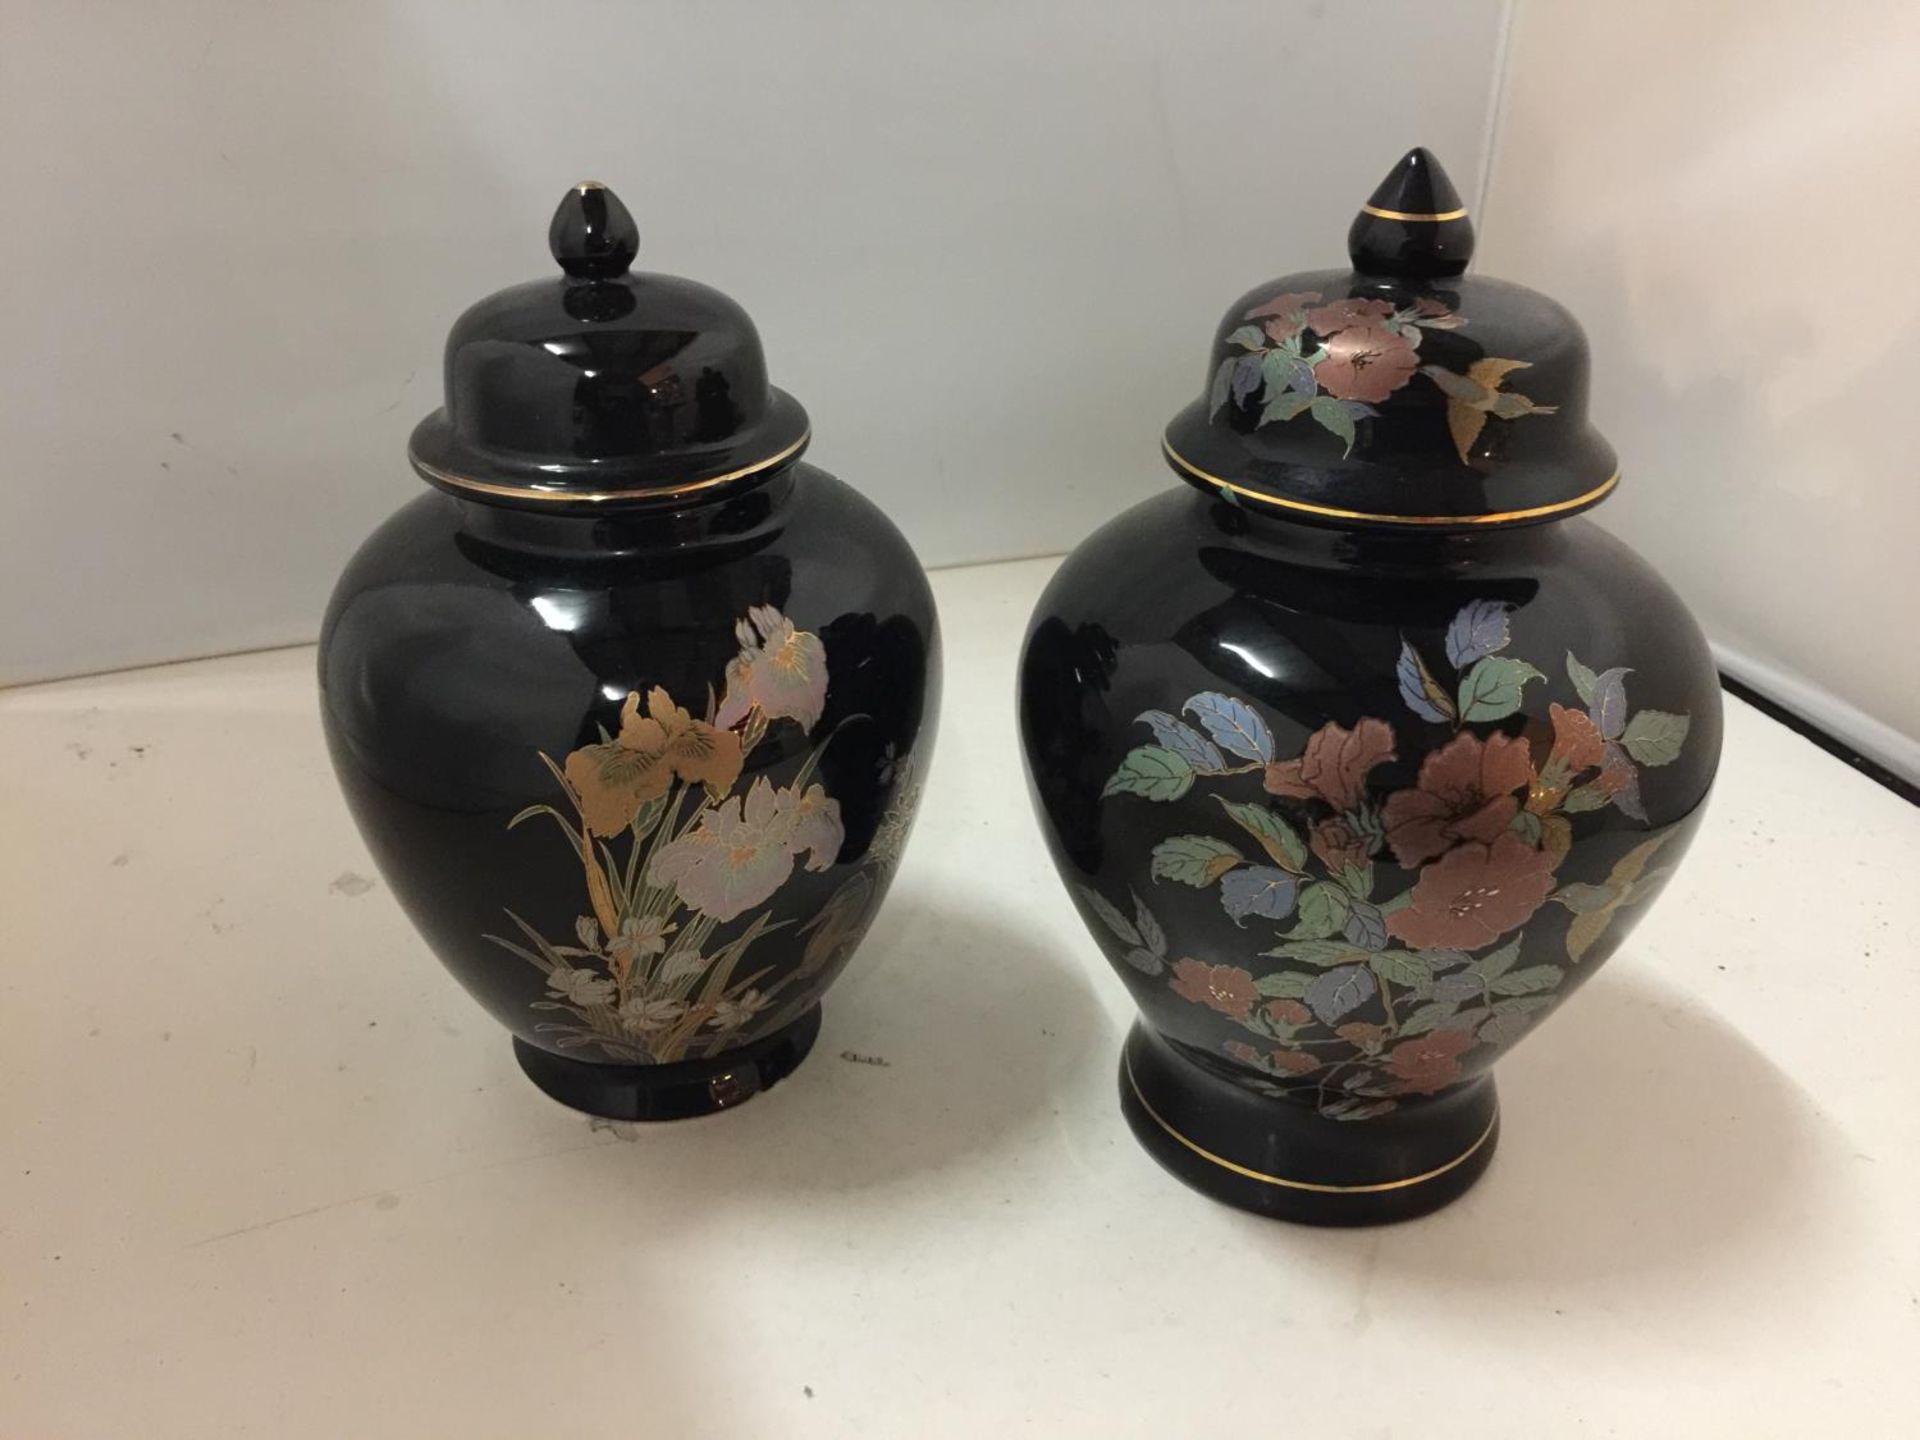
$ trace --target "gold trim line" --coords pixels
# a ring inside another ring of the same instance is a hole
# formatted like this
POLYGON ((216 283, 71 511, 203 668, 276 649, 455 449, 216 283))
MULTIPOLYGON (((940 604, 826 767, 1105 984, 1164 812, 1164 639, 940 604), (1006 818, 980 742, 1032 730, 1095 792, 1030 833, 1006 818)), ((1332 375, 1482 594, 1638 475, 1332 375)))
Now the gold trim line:
POLYGON ((767 459, 715 476, 674 486, 579 492, 540 489, 481 481, 442 469, 422 460, 409 448, 408 458, 415 471, 427 479, 472 492, 522 500, 558 503, 594 503, 643 498, 666 498, 693 493, 742 479, 778 466, 797 455, 810 442, 810 427, 792 444, 767 459))
POLYGON ((1404 212, 1381 208, 1369 204, 1362 207, 1363 213, 1380 218, 1408 222, 1440 222, 1467 218, 1468 211, 1464 206, 1447 212, 1427 213, 1404 212))
POLYGON ((1207 483, 1265 504, 1331 518, 1415 525, 1441 525, 1464 526, 1512 523, 1585 507, 1598 502, 1617 486, 1621 478, 1619 470, 1592 490, 1571 499, 1525 509, 1477 515, 1433 516, 1387 514, 1338 508, 1285 498, 1248 488, 1209 473, 1184 458, 1163 437, 1163 451, 1178 468, 1207 483))
POLYGON ((1361 1185, 1334 1185, 1300 1181, 1271 1175, 1237 1164, 1203 1147, 1178 1130, 1157 1112, 1142 1092, 1133 1071, 1130 1054, 1123 1048, 1123 1064, 1130 1088, 1143 1109, 1171 1137, 1207 1161, 1244 1177, 1283 1188, 1326 1194, 1364 1194, 1394 1191, 1430 1181, 1456 1168, 1477 1153, 1493 1134, 1498 1122, 1497 1109, 1483 1132, 1468 1148, 1452 1159, 1426 1172, 1399 1180, 1361 1185))

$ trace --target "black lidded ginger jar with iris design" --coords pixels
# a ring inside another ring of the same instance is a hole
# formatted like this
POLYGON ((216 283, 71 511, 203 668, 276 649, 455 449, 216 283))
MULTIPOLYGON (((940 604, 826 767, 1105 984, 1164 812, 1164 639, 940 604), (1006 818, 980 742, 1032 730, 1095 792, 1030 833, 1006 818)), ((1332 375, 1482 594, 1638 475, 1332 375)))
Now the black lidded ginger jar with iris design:
POLYGON ((1581 516, 1619 483, 1612 450, 1587 420, 1588 347, 1573 317, 1543 295, 1465 272, 1474 236, 1458 194, 1427 152, 1413 150, 1381 185, 1349 230, 1350 268, 1289 276, 1244 295, 1217 330, 1203 396, 1168 425, 1164 456, 1185 484, 1118 516, 1069 555, 1037 606, 1021 661, 1019 715, 1032 793, 1057 864, 1086 923, 1141 1008, 1120 1063, 1121 1104, 1138 1139, 1165 1167, 1210 1196, 1273 1217, 1331 1225, 1393 1221, 1430 1211, 1464 1192, 1490 1163, 1500 1123, 1490 1068, 1593 974, 1666 882, 1700 821, 1721 745, 1720 691, 1706 642, 1678 598, 1636 554, 1581 516))
POLYGON ((727 296, 683 278, 630 271, 639 238, 629 213, 605 187, 587 182, 562 200, 548 239, 563 274, 496 293, 462 315, 446 344, 446 404, 416 427, 409 458, 430 487, 377 530, 345 569, 325 618, 319 660, 324 729, 344 795, 379 867, 425 939, 477 1000, 511 1031, 521 1068, 548 1094, 583 1111, 625 1119, 669 1119, 729 1108, 785 1076, 805 1057, 819 1029, 821 996, 867 930, 907 838, 934 730, 939 666, 935 612, 924 572, 894 525, 856 491, 802 460, 810 429, 800 404, 771 385, 751 319, 727 296))

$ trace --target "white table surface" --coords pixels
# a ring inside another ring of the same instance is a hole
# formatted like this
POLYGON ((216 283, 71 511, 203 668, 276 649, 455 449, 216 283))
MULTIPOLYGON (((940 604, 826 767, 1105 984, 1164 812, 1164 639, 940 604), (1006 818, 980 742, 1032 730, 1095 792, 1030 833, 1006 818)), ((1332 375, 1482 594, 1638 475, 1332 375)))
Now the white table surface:
POLYGON ((381 883, 334 788, 319 736, 310 651, 292 649, 0 693, 0 1436, 1201 1436, 1920 1435, 1920 812, 1731 698, 1724 764, 1708 823, 1674 882, 1603 975, 1501 1066, 1503 1142, 1487 1178, 1451 1209, 1395 1229, 1326 1233, 1263 1221, 1210 1203, 1161 1172, 1133 1142, 1117 1109, 1113 1066, 1130 1009, 1064 897, 1030 815, 1013 729, 1012 668, 1024 621, 1053 561, 954 569, 935 576, 947 643, 945 711, 925 807, 892 898, 827 1005, 819 1047, 792 1079, 733 1114, 656 1128, 598 1124, 549 1102, 519 1076, 505 1037, 422 947, 381 883))

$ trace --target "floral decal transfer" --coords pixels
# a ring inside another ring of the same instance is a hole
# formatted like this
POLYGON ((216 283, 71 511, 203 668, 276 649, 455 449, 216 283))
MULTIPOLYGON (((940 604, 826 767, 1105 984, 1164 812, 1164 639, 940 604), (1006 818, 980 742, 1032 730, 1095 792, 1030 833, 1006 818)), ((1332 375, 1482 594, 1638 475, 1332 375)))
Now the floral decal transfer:
POLYGON ((1261 964, 1215 964, 1174 954, 1150 904, 1130 893, 1130 913, 1086 886, 1080 893, 1119 944, 1124 963, 1243 1028, 1249 1037, 1224 1043, 1242 1082, 1270 1092, 1309 1090, 1329 1118, 1363 1120, 1395 1109, 1397 1097, 1433 1093, 1482 1068, 1551 1008, 1569 965, 1578 964, 1623 907, 1651 896, 1667 872, 1648 868, 1670 832, 1654 833, 1618 860, 1603 884, 1562 881, 1558 872, 1574 841, 1573 816, 1611 806, 1641 823, 1640 767, 1667 765, 1683 750, 1689 716, 1628 706, 1624 667, 1596 673, 1568 653, 1566 679, 1583 708, 1549 704, 1549 723, 1519 738, 1488 728, 1521 712, 1525 688, 1548 677, 1505 651, 1510 641, 1508 608, 1477 600, 1459 611, 1444 636, 1444 668, 1403 640, 1396 676, 1404 705, 1422 720, 1453 726, 1454 737, 1422 757, 1413 784, 1382 794, 1370 776, 1399 753, 1392 721, 1373 717, 1321 726, 1296 757, 1278 759, 1269 725, 1247 702, 1216 691, 1191 695, 1178 716, 1154 709, 1137 717, 1154 739, 1128 752, 1102 793, 1170 803, 1201 783, 1257 776, 1261 799, 1214 792, 1225 828, 1165 837, 1152 849, 1151 880, 1213 891, 1228 917, 1259 939, 1261 964), (1572 912, 1563 961, 1520 964, 1527 923, 1550 902, 1572 912), (1412 879, 1381 884, 1386 869, 1412 879))
POLYGON ((1481 358, 1462 373, 1420 361, 1419 350, 1424 331, 1460 329, 1467 320, 1429 297, 1405 306, 1370 297, 1326 301, 1319 291, 1282 293, 1245 312, 1246 323, 1229 334, 1226 341, 1244 353, 1229 356, 1216 370, 1210 389, 1209 412, 1216 415, 1225 405, 1259 407, 1258 425, 1289 422, 1305 415, 1342 440, 1349 455, 1356 440, 1356 421, 1377 414, 1376 406, 1423 374, 1446 395, 1449 431, 1461 461, 1466 463, 1490 416, 1503 420, 1555 413, 1557 407, 1537 404, 1522 394, 1504 388, 1508 375, 1530 362, 1496 357, 1481 358))
MULTIPOLYGON (((533 1007, 569 1017, 535 1026, 564 1050, 593 1046, 612 1059, 633 1063, 662 1063, 717 1054, 796 1017, 815 997, 808 981, 842 959, 864 929, 882 881, 867 871, 890 867, 899 845, 873 846, 860 866, 798 933, 808 936, 798 966, 775 982, 747 962, 756 940, 795 921, 776 918, 768 907, 796 869, 825 871, 845 840, 839 806, 812 778, 826 742, 813 749, 788 787, 758 776, 741 791, 742 768, 773 726, 791 722, 810 732, 826 708, 827 668, 823 643, 771 607, 759 606, 735 627, 741 650, 725 669, 723 698, 698 719, 660 687, 626 696, 618 733, 570 752, 562 765, 540 754, 574 813, 536 803, 514 817, 509 828, 541 814, 558 823, 582 866, 586 906, 566 944, 552 942, 508 909, 524 943, 496 935, 486 937, 542 970, 548 994, 533 1007), (745 917, 744 927, 716 945, 715 931, 745 917)), ((906 820, 890 813, 883 821, 903 843, 906 820)), ((896 789, 894 806, 913 803, 904 783, 896 789)))

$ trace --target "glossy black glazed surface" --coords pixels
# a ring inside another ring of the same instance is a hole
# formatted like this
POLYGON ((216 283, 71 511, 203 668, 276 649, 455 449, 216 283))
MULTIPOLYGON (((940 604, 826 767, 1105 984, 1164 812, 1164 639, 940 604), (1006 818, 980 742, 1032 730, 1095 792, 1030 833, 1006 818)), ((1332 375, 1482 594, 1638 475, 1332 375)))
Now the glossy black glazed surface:
MULTIPOLYGON (((544 815, 508 829, 513 816, 535 804, 566 806, 541 753, 559 759, 620 729, 625 697, 658 686, 697 715, 740 647, 734 624, 754 606, 772 606, 823 643, 828 669, 824 712, 807 731, 791 721, 775 725, 747 761, 736 791, 760 777, 788 787, 817 748, 816 780, 839 805, 845 840, 824 872, 796 866, 777 894, 784 927, 756 940, 746 972, 768 968, 755 987, 780 998, 736 1038, 743 1044, 790 1023, 812 1007, 854 947, 885 891, 933 734, 938 699, 936 618, 926 581, 904 540, 875 507, 833 477, 802 462, 744 494, 660 513, 578 518, 532 514, 427 492, 407 505, 371 537, 343 574, 324 623, 320 652, 323 719, 337 774, 374 857, 423 936, 478 1000, 522 1041, 581 1060, 619 1063, 623 1056, 599 1046, 561 1048, 538 1026, 557 1022, 539 969, 485 937, 528 943, 505 913, 509 909, 554 943, 576 945, 576 921, 591 913, 577 856, 544 815)), ((744 917, 714 932, 715 946, 739 932, 744 917)))
MULTIPOLYGON (((1089 928, 1142 1010, 1121 1062, 1121 1104, 1139 1140, 1168 1169, 1217 1199, 1268 1215, 1315 1224, 1371 1224, 1424 1214, 1462 1193, 1489 1164, 1499 1133, 1490 1065, 1593 974, 1662 887, 1697 827, 1720 753, 1720 689, 1707 645, 1677 597, 1632 551, 1584 519, 1470 519, 1415 528, 1336 520, 1204 482, 1176 463, 1185 485, 1132 508, 1070 554, 1037 606, 1021 661, 1019 717, 1031 788, 1055 862, 1089 928)), ((1533 453, 1579 457, 1590 439, 1583 412, 1568 411, 1559 432, 1539 413, 1533 453)), ((1502 485, 1527 471, 1488 457, 1485 468, 1502 485)), ((1558 307, 1525 320, 1550 334, 1558 307)))
POLYGON ((568 278, 514 289, 467 312, 448 344, 450 407, 422 426, 514 446, 518 469, 476 444, 459 474, 416 463, 433 485, 376 530, 344 570, 325 618, 319 656, 323 727, 343 792, 378 865, 423 937, 477 1000, 512 1032, 523 1070, 564 1104, 621 1119, 666 1119, 730 1108, 781 1078, 802 1061, 818 1030, 820 998, 871 923, 908 834, 935 727, 939 663, 936 616, 924 573, 903 538, 876 507, 831 475, 787 454, 792 439, 754 422, 799 409, 769 389, 752 326, 732 302, 690 282, 624 274, 631 222, 600 187, 581 186, 555 216, 553 246, 568 278), (744 422, 715 440, 693 402, 704 386, 744 422), (638 304, 596 308, 615 289, 638 304), (695 480, 667 483, 676 459, 695 480), (626 490, 593 492, 615 474, 626 490))

